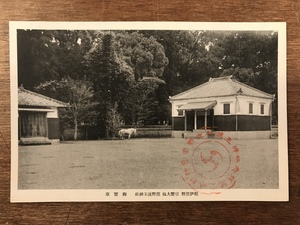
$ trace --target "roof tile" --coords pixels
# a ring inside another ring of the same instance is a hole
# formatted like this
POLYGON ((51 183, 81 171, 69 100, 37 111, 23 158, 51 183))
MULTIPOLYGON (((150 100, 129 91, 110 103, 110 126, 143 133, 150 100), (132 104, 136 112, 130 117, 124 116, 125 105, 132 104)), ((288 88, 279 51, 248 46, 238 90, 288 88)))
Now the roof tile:
POLYGON ((263 98, 273 98, 272 95, 259 90, 237 81, 237 80, 232 79, 231 80, 232 76, 226 76, 228 77, 212 78, 207 82, 188 90, 171 97, 170 100, 189 99, 199 98, 216 97, 234 96, 238 94, 242 95, 263 98))
POLYGON ((18 105, 30 106, 34 106, 53 107, 68 107, 68 104, 49 97, 24 89, 22 87, 18 89, 18 105))

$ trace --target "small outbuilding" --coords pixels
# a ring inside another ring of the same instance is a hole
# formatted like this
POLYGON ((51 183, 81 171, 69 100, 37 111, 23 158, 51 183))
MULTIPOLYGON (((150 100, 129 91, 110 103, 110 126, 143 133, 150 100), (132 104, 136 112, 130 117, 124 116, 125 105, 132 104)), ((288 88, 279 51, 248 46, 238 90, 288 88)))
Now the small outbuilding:
POLYGON ((173 137, 186 137, 193 136, 200 131, 222 131, 232 138, 270 138, 271 133, 272 115, 272 103, 274 100, 274 95, 266 93, 257 89, 242 83, 232 78, 231 76, 216 78, 210 78, 208 82, 169 98, 172 105, 172 123, 173 137))
POLYGON ((18 88, 18 134, 19 144, 25 145, 28 144, 48 144, 59 143, 60 139, 59 119, 58 110, 60 108, 64 108, 68 107, 68 104, 54 99, 31 91, 27 90, 22 87, 18 88))

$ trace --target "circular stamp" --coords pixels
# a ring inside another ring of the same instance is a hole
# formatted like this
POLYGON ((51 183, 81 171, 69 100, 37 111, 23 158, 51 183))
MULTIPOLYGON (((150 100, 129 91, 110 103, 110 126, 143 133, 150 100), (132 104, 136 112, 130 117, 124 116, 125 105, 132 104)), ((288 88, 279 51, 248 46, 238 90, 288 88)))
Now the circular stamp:
POLYGON ((240 170, 239 165, 240 160, 239 149, 237 146, 232 143, 232 139, 229 137, 225 137, 223 132, 213 133, 211 131, 204 133, 198 133, 195 138, 186 138, 187 146, 182 149, 182 157, 181 164, 183 168, 183 173, 182 178, 191 188, 197 191, 200 189, 228 189, 233 188, 236 184, 236 178, 239 171, 240 170))

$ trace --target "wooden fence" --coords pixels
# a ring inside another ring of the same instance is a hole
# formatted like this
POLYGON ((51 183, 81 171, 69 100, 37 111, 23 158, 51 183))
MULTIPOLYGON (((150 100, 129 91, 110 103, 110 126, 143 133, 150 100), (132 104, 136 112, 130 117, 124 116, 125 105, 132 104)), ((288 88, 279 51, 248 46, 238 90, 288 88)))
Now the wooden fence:
MULTIPOLYGON (((171 137, 172 135, 172 130, 171 126, 161 125, 146 125, 148 126, 139 127, 135 128, 137 129, 137 133, 135 137, 133 135, 133 138, 164 138, 171 137)), ((77 138, 77 140, 91 140, 100 139, 97 136, 95 128, 91 127, 82 127, 78 129, 77 138)), ((65 129, 61 139, 65 141, 70 140, 74 140, 74 129, 72 128, 69 128, 65 129)), ((132 126, 123 126, 119 128, 122 129, 132 128, 132 126)), ((117 132, 116 135, 117 137, 117 132)))

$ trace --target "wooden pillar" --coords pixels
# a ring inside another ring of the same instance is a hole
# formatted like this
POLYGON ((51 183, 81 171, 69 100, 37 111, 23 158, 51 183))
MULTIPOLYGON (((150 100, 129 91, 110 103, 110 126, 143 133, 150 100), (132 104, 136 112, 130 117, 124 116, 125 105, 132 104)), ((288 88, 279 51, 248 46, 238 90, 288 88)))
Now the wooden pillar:
POLYGON ((20 140, 21 136, 21 120, 20 113, 18 110, 18 140, 20 140))
POLYGON ((174 138, 174 118, 172 114, 172 138, 174 138))
POLYGON ((270 102, 269 110, 270 122, 270 137, 271 139, 273 135, 272 134, 272 102, 270 102))
POLYGON ((207 128, 207 110, 205 108, 205 118, 204 125, 206 131, 207 128))
POLYGON ((236 133, 238 130, 238 115, 236 113, 236 133))
POLYGON ((49 132, 48 128, 49 130, 48 126, 48 122, 47 113, 46 113, 45 117, 46 125, 45 123, 46 131, 46 137, 49 138, 49 132))
POLYGON ((269 110, 270 122, 270 128, 272 131, 272 102, 270 102, 269 110))
POLYGON ((194 130, 197 130, 197 112, 198 111, 194 110, 194 130))
POLYGON ((238 132, 238 119, 239 105, 238 99, 236 96, 235 109, 235 118, 236 122, 235 120, 236 124, 236 132, 238 132))
POLYGON ((184 128, 185 132, 187 129, 187 114, 185 110, 184 112, 185 117, 184 128))

